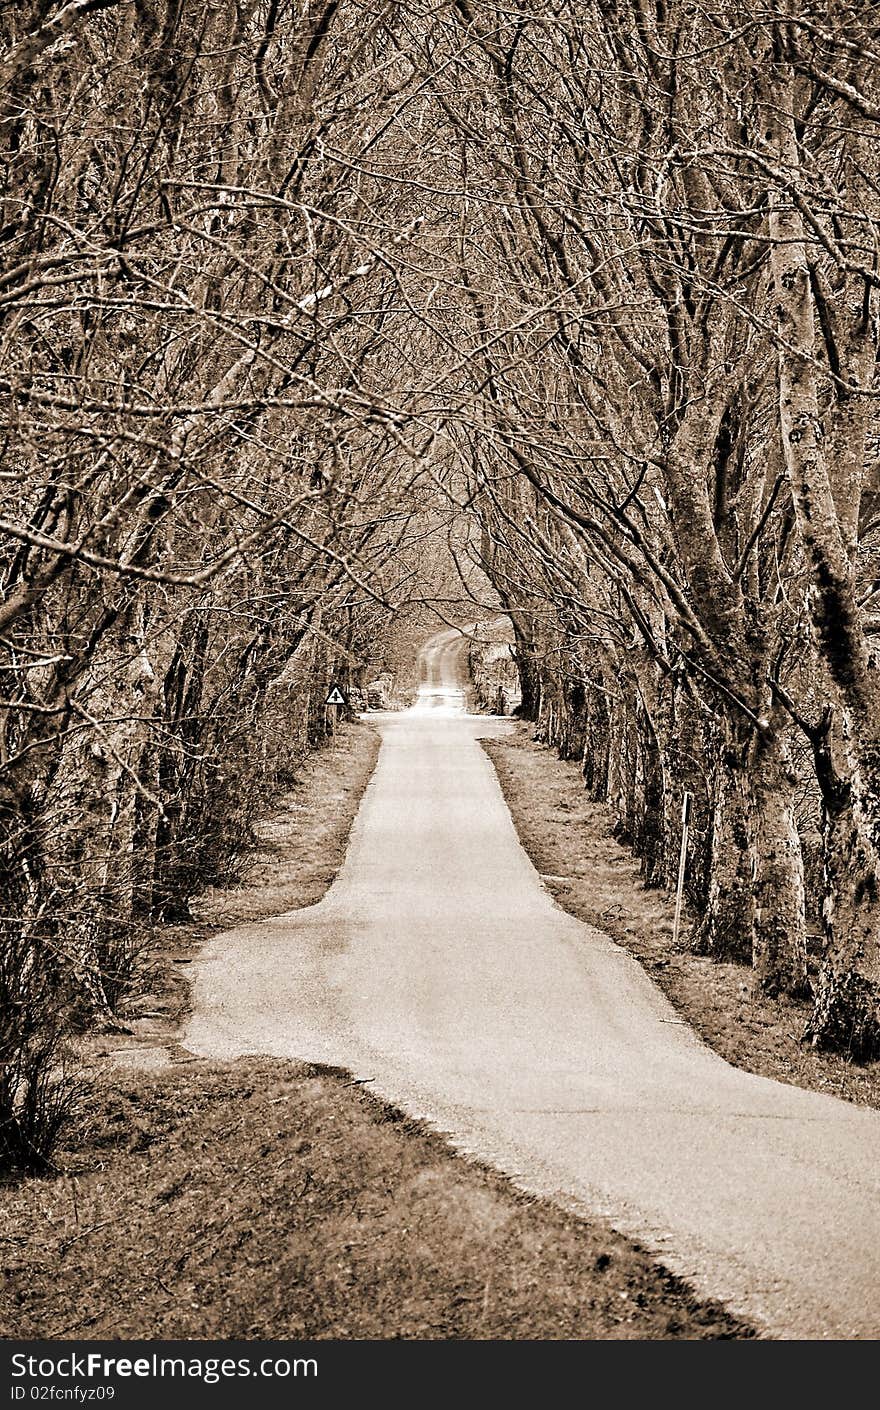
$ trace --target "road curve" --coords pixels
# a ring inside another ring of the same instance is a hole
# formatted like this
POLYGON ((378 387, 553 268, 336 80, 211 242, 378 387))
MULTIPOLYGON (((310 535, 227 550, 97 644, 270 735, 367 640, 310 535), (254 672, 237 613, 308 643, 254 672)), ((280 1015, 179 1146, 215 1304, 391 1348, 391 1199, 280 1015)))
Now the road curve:
POLYGON ((468 677, 467 654, 469 646, 469 629, 450 628, 437 633, 424 644, 419 654, 419 684, 414 709, 438 709, 460 711, 464 708, 468 677))
POLYGON ((505 722, 463 714, 459 674, 445 687, 457 651, 446 632, 431 640, 418 704, 407 713, 370 716, 382 733, 382 749, 337 880, 319 905, 221 935, 206 946, 195 970, 194 1011, 184 1042, 193 1053, 221 1058, 260 1053, 346 1066, 375 1090, 449 1134, 456 1147, 493 1162, 525 1187, 585 1213, 599 1213, 658 1253, 666 1265, 776 1338, 876 1339, 880 1333, 880 1113, 737 1071, 704 1046, 625 950, 556 907, 520 846, 493 770, 477 739, 509 729, 505 722))

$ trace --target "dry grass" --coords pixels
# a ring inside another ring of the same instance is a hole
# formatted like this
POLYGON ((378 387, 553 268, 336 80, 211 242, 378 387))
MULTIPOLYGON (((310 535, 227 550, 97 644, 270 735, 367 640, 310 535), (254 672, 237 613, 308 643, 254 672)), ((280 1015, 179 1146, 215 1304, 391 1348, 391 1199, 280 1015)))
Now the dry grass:
POLYGON ((381 741, 379 735, 365 722, 355 722, 344 727, 331 741, 305 759, 292 790, 278 798, 276 811, 258 829, 259 847, 250 855, 244 883, 239 888, 206 892, 192 908, 200 919, 223 929, 317 903, 326 893, 344 858, 348 836, 362 796, 375 767, 381 741))
POLYGON ((598 1222, 589 1224, 516 1192, 501 1176, 452 1155, 445 1144, 336 1073, 253 1058, 227 1066, 179 1066, 162 1074, 119 1077, 96 1092, 67 1175, 0 1190, 2 1212, 0 1334, 6 1338, 326 1339, 709 1339, 749 1337, 751 1331, 715 1305, 701 1302, 636 1246, 598 1222))
POLYGON ((757 990, 749 969, 696 956, 683 947, 673 949, 673 905, 666 893, 644 887, 635 858, 612 838, 607 808, 587 800, 577 764, 562 760, 531 739, 527 725, 519 724, 515 736, 482 743, 494 764, 521 841, 554 897, 568 912, 603 930, 633 953, 704 1040, 730 1062, 754 1073, 880 1108, 880 1063, 859 1066, 839 1056, 820 1053, 800 1042, 809 1005, 769 999, 757 990))

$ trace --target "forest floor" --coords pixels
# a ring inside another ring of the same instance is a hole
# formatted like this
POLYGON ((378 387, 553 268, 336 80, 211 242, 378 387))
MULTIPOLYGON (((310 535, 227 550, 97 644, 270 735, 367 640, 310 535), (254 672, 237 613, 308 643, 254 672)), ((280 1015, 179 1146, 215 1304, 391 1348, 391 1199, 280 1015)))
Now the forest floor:
POLYGON ((860 1066, 841 1056, 819 1052, 801 1042, 810 1004, 768 998, 756 988, 750 969, 692 954, 687 947, 687 925, 676 948, 673 944, 674 901, 662 890, 646 888, 632 853, 613 839, 608 809, 587 799, 577 762, 560 760, 553 751, 533 740, 528 724, 515 722, 515 735, 482 743, 494 765, 521 842, 556 902, 567 912, 606 932, 633 954, 707 1044, 735 1066, 760 1075, 880 1108, 880 1062, 860 1066))
POLYGON ((85 1051, 91 1090, 51 1174, 0 1186, 0 1337, 11 1338, 500 1339, 745 1339, 754 1333, 716 1304, 699 1299, 640 1248, 600 1220, 585 1221, 518 1192, 502 1175, 453 1154, 442 1139, 370 1095, 345 1072, 253 1057, 226 1064, 196 1060, 176 1042, 176 1027, 187 1010, 186 968, 207 933, 319 900, 342 862, 349 830, 376 758, 377 736, 367 725, 348 728, 310 761, 261 834, 261 847, 244 882, 202 898, 197 925, 168 928, 153 959, 150 991, 129 1021, 133 1033, 94 1040, 85 1051))

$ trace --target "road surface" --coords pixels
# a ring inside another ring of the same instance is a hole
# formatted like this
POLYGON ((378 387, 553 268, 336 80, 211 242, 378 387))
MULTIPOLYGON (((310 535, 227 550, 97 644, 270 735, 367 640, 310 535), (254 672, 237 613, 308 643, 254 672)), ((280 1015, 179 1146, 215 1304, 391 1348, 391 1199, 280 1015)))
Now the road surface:
POLYGON ((477 739, 509 729, 504 722, 464 714, 454 634, 441 633, 427 646, 419 700, 410 712, 371 716, 384 742, 337 881, 319 905, 225 934, 206 946, 195 974, 195 1009, 184 1043, 194 1053, 222 1058, 257 1053, 344 1065, 376 1091, 447 1133, 458 1148, 495 1163, 525 1187, 583 1213, 599 1213, 658 1253, 665 1264, 775 1337, 856 1339, 880 1336, 880 1113, 737 1071, 702 1045, 627 951, 557 908, 519 844, 494 773, 477 739))

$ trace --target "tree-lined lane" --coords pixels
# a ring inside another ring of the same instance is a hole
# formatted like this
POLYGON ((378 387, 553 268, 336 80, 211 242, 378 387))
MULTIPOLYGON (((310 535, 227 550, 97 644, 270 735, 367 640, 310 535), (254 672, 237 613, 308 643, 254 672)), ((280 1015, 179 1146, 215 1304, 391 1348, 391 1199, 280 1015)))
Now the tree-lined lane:
POLYGON ((522 849, 479 737, 507 726, 454 711, 417 710, 375 718, 384 739, 380 759, 354 828, 347 858, 335 884, 321 905, 221 937, 208 946, 197 972, 194 1015, 185 1042, 194 1052, 221 1057, 257 1052, 345 1065, 374 1089, 449 1133, 459 1147, 493 1161, 533 1190, 603 1215, 659 1252, 670 1267, 780 1337, 871 1338, 880 1333, 880 1114, 737 1071, 704 1047, 631 957, 606 937, 556 907, 522 849))

